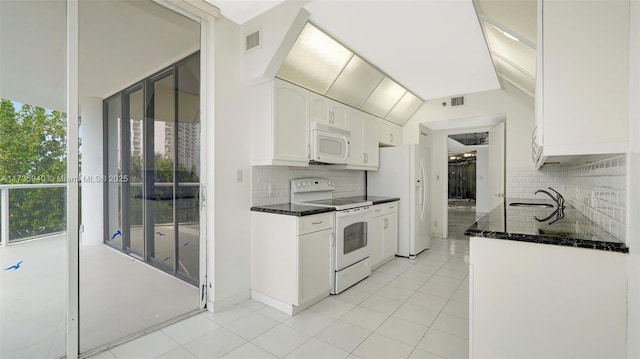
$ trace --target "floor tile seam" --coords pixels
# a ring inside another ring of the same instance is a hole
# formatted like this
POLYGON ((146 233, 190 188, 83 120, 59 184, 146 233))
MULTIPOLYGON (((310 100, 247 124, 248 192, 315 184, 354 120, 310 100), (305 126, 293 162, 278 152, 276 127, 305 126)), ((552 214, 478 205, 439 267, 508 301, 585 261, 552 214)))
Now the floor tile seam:
MULTIPOLYGON (((418 345, 415 346, 413 351, 410 354, 408 358, 410 358, 416 350, 420 350, 436 356, 439 357, 447 359, 448 358, 438 354, 437 354, 423 348, 421 348, 419 347, 419 343, 425 338, 426 334, 427 333, 425 333, 418 344, 418 345)), ((429 331, 428 329, 427 332, 429 331)))
MULTIPOLYGON (((389 317, 382 322, 376 329, 372 334, 374 333, 385 337, 401 343, 403 342, 401 342, 396 339, 390 337, 381 333, 376 332, 386 321, 392 318, 398 320, 404 321, 409 323, 412 324, 417 325, 421 327, 426 327, 426 328, 425 332, 421 335, 420 340, 414 346, 415 348, 420 341, 426 334, 430 328, 430 326, 425 326, 421 324, 409 321, 401 318, 389 316, 389 317)), ((411 344, 402 343, 407 345, 412 346, 411 344)))
MULTIPOLYGON (((215 321, 215 314, 214 312, 214 317, 212 320, 217 324, 222 327, 223 327, 247 316, 253 313, 253 311, 249 311, 251 312, 242 315, 234 319, 228 323, 222 323, 215 321)), ((221 313, 225 312, 224 311, 224 309, 222 312, 218 312, 221 313)), ((230 309, 232 308, 227 308, 230 309)), ((258 314, 260 314, 259 312, 258 314)))
MULTIPOLYGON (((381 336, 385 338, 393 341, 397 343, 409 346, 412 346, 408 344, 404 343, 403 343, 397 340, 384 335, 376 332, 375 330, 379 329, 379 327, 390 317, 384 320, 374 331, 373 331, 357 346, 353 350, 350 354, 356 355, 356 356, 360 357, 359 355, 355 354, 355 351, 363 345, 367 340, 370 337, 375 334, 381 336)), ((414 347, 414 351, 417 346, 417 343, 414 347)), ((423 337, 424 339, 424 335, 423 335, 420 340, 422 340, 423 337)), ((430 329, 427 329, 427 333, 428 331, 430 329)), ((408 357, 407 355, 407 359, 410 355, 410 353, 408 357)), ((418 343, 420 342, 419 340, 418 343)))
MULTIPOLYGON (((220 357, 223 357, 228 354, 242 346, 251 341, 246 339, 238 334, 222 326, 218 327, 214 331, 221 328, 226 330, 232 334, 238 337, 244 341, 243 343, 227 352, 220 355, 220 357)), ((197 354, 189 350, 186 346, 186 345, 211 333, 210 331, 209 333, 208 333, 183 345, 180 345, 191 354, 195 356, 196 358, 200 358, 197 354)))
MULTIPOLYGON (((315 314, 319 314, 329 318, 333 320, 329 324, 325 326, 324 326, 316 333, 312 335, 306 332, 286 323, 289 320, 283 321, 285 322, 279 323, 285 325, 290 328, 298 331, 303 333, 308 336, 312 337, 316 335, 320 332, 324 330, 333 324, 338 320, 320 313, 314 312, 315 314)), ((295 316, 290 317, 294 319, 295 316)), ((301 312, 297 314, 301 314, 303 312, 301 312)), ((275 328, 276 327, 272 327, 271 329, 275 328)))
MULTIPOLYGON (((315 338, 315 334, 314 336, 312 336, 296 328, 291 328, 293 327, 287 326, 290 328, 300 332, 304 334, 310 338, 305 339, 303 342, 296 346, 292 349, 284 354, 283 356, 279 356, 279 355, 268 350, 268 349, 261 346, 257 343, 254 343, 253 340, 249 341, 247 341, 251 343, 266 351, 271 354, 277 358, 281 358, 281 359, 285 358, 303 345, 305 344, 313 338, 315 338)), ((282 323, 280 324, 287 325, 283 323, 282 323)), ((254 338, 255 339, 258 337, 254 338)))
POLYGON ((454 337, 458 339, 464 340, 468 342, 467 343, 469 342, 469 338, 467 338, 461 337, 455 334, 450 333, 436 328, 430 327, 429 330, 431 330, 438 331, 438 332, 453 336, 454 337))
MULTIPOLYGON (((452 333, 446 331, 432 326, 435 322, 439 316, 439 315, 443 313, 444 312, 441 312, 434 320, 429 327, 430 331, 432 329, 444 333, 451 335, 464 340, 469 341, 469 338, 462 337, 456 334, 452 333)), ((451 314, 445 313, 444 314, 450 315, 451 314)), ((458 318, 457 316, 456 318, 458 318)), ((425 334, 426 336, 426 333, 425 334)))
POLYGON ((351 354, 355 355, 354 353, 356 349, 370 337, 374 332, 351 323, 343 322, 343 323, 347 324, 352 325, 360 329, 366 330, 369 334, 351 351, 348 351, 344 349, 340 348, 333 344, 325 340, 318 337, 317 336, 321 333, 317 333, 315 336, 311 337, 317 340, 335 347, 349 353, 351 356, 351 354))

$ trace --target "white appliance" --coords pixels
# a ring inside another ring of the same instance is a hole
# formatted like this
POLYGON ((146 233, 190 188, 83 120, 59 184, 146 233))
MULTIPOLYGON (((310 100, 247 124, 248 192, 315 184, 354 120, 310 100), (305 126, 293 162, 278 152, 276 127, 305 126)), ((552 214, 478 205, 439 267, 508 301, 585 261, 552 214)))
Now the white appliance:
POLYGON ((380 148, 379 155, 379 171, 367 171, 367 194, 373 196, 400 197, 398 213, 399 217, 398 222, 399 232, 397 256, 413 258, 431 245, 430 210, 430 200, 428 192, 428 166, 430 162, 430 149, 417 145, 405 145, 407 146, 388 147, 380 148))
POLYGON ((330 294, 338 294, 370 275, 371 271, 369 259, 370 251, 368 236, 368 231, 370 227, 372 202, 355 197, 351 198, 332 198, 335 185, 332 180, 320 178, 300 178, 291 181, 291 202, 295 204, 302 204, 312 206, 335 208, 334 241, 332 250, 333 256, 332 261, 333 274, 332 278, 333 288, 330 294))
POLYGON ((310 133, 310 160, 318 162, 336 164, 346 164, 349 153, 349 145, 351 138, 351 133, 350 131, 315 122, 312 122, 310 133))

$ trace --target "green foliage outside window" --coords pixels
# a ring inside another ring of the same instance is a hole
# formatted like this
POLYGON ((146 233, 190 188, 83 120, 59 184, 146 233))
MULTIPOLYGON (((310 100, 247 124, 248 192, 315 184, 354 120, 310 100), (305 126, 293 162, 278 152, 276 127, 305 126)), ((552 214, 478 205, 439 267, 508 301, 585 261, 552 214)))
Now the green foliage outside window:
MULTIPOLYGON (((26 104, 17 109, 13 101, 2 99, 0 103, 0 184, 64 183, 66 170, 66 117, 64 113, 26 104)), ((42 188, 38 189, 10 189, 9 194, 9 227, 11 240, 57 232, 65 230, 65 188, 42 188)))

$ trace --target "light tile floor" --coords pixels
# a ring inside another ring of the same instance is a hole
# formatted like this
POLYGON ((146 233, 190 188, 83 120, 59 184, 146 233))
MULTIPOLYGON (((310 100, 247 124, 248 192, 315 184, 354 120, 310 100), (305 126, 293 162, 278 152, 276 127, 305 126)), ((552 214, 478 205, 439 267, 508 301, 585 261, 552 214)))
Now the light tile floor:
POLYGON ((375 270, 371 276, 339 295, 329 297, 292 317, 252 300, 248 300, 233 307, 215 314, 206 312, 180 322, 97 355, 92 358, 335 358, 468 358, 469 281, 468 277, 469 241, 459 230, 475 221, 475 214, 457 210, 449 215, 450 233, 449 239, 433 239, 431 248, 412 260, 398 257, 375 270))

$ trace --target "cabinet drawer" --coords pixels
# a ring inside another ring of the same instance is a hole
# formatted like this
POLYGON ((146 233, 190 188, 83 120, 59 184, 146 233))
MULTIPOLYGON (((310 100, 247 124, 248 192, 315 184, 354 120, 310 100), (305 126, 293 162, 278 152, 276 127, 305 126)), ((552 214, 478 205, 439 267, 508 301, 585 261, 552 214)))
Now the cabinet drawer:
POLYGON ((398 201, 393 201, 395 202, 390 202, 382 204, 380 205, 384 206, 384 212, 385 214, 390 213, 398 212, 398 201))
POLYGON ((377 217, 385 214, 386 213, 385 206, 387 204, 380 204, 372 206, 372 217, 377 217))
POLYGON ((304 216, 299 218, 298 227, 298 235, 302 235, 307 233, 311 233, 317 231, 334 227, 334 213, 329 211, 329 213, 316 215, 304 216))

